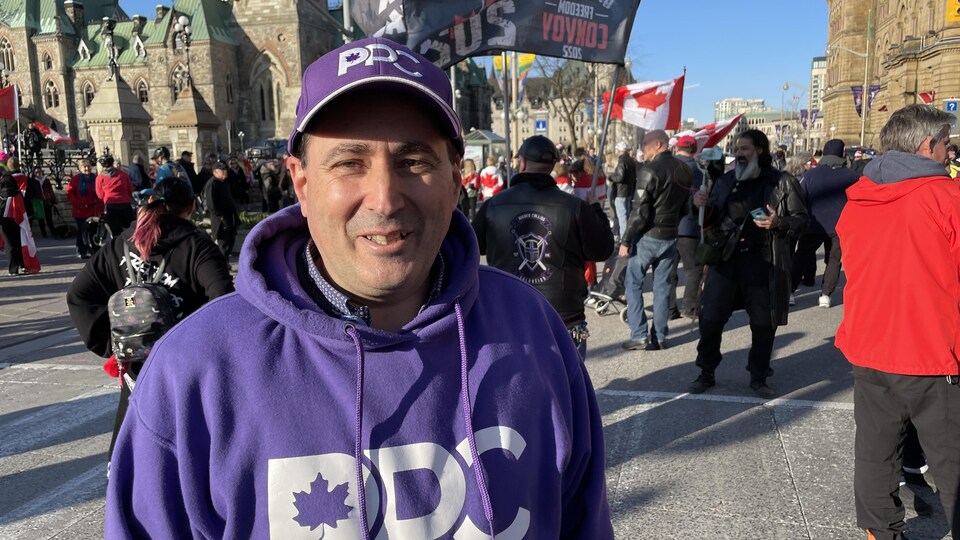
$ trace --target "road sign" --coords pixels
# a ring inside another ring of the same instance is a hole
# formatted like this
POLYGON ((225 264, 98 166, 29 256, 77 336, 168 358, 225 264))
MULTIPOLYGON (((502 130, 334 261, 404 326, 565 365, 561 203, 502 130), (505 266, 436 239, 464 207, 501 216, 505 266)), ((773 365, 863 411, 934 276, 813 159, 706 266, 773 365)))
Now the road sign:
POLYGON ((955 113, 958 112, 958 103, 960 103, 960 100, 952 100, 945 100, 945 109, 947 112, 951 112, 955 113))
POLYGON ((547 119, 536 119, 535 122, 535 132, 540 133, 547 132, 548 123, 547 119))

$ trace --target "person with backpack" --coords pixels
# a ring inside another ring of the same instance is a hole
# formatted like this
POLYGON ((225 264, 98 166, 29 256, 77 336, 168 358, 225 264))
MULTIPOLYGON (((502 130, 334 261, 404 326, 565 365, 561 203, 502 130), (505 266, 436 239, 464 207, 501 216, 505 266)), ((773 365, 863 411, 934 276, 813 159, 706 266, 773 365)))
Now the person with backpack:
POLYGON ((156 166, 156 173, 155 184, 159 184, 164 180, 168 178, 175 177, 179 178, 182 177, 186 178, 186 172, 176 163, 170 160, 170 151, 166 146, 161 146, 154 151, 153 159, 156 166))
MULTIPOLYGON (((122 336, 137 333, 112 323, 111 319, 123 313, 112 313, 108 308, 113 295, 134 285, 153 282, 167 293, 151 299, 160 312, 167 311, 161 306, 168 305, 172 314, 172 322, 176 323, 212 299, 233 292, 233 284, 228 264, 216 244, 189 220, 194 211, 195 196, 187 178, 169 178, 156 186, 147 204, 140 209, 135 228, 123 235, 119 235, 95 254, 72 282, 67 294, 69 313, 84 343, 89 350, 104 358, 111 357, 104 366, 111 375, 119 377, 126 373, 134 382, 145 358, 138 358, 122 366, 111 356, 115 354, 115 342, 124 344, 122 336)), ((123 420, 131 390, 129 380, 123 382, 110 451, 123 420)), ((122 345, 123 350, 143 350, 152 345, 152 340, 143 340, 139 343, 122 345)), ((157 320, 157 327, 167 326, 164 321, 157 320)))

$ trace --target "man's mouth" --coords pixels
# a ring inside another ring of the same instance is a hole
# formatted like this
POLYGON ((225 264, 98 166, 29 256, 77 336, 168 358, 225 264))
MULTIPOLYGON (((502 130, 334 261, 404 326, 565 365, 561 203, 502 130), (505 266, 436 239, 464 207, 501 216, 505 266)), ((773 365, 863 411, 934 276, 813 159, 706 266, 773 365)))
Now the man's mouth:
POLYGON ((411 233, 398 232, 394 232, 384 235, 363 235, 363 237, 370 241, 380 245, 387 246, 405 238, 411 233))

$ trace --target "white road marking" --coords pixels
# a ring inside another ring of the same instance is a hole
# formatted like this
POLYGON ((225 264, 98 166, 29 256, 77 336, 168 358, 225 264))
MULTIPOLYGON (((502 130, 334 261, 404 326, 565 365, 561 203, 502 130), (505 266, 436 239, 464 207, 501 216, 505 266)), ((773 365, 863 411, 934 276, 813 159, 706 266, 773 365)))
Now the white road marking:
POLYGON ((799 400, 785 398, 765 399, 757 397, 703 393, 705 394, 698 394, 646 391, 630 391, 601 389, 596 391, 596 395, 602 395, 637 398, 650 401, 673 400, 685 400, 732 403, 770 407, 810 408, 817 409, 853 411, 854 407, 853 403, 829 401, 799 400))

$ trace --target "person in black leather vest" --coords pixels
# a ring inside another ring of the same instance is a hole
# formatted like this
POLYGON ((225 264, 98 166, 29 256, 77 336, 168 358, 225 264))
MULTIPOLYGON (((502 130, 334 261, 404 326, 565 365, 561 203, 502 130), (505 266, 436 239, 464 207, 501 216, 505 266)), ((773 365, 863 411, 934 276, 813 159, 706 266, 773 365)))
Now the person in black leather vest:
POLYGON ((487 264, 518 277, 541 291, 564 321, 584 358, 587 336, 583 303, 588 291, 583 271, 586 261, 604 261, 613 253, 614 241, 607 217, 593 195, 588 196, 588 202, 560 190, 550 174, 558 158, 556 147, 547 137, 535 136, 525 140, 519 151, 519 172, 512 180, 512 186, 481 206, 473 222, 481 254, 487 255, 487 264))
POLYGON ((692 181, 692 174, 689 168, 669 152, 669 136, 662 130, 653 130, 645 134, 642 148, 646 161, 638 174, 632 214, 621 236, 620 256, 630 256, 625 277, 630 338, 621 345, 626 350, 656 350, 665 348, 668 329, 670 286, 672 269, 676 266, 678 229, 681 219, 689 210, 692 181), (642 296, 643 283, 647 270, 653 268, 654 307, 654 332, 648 333, 648 322, 642 296))

